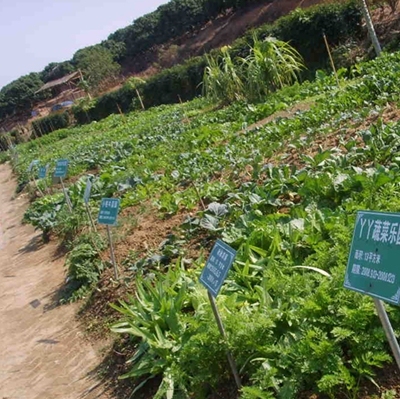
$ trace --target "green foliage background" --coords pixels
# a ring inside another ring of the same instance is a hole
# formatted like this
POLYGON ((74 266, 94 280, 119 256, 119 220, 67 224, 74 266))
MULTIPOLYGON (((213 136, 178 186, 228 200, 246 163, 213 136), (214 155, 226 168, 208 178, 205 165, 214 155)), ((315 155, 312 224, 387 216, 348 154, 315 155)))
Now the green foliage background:
MULTIPOLYGON (((256 105, 239 102, 220 108, 204 99, 108 117, 98 122, 54 132, 17 147, 18 160, 13 164, 22 182, 27 180, 27 167, 33 159, 53 165, 58 158, 70 158, 70 177, 97 169, 89 208, 96 214, 102 197, 120 197, 122 209, 136 210, 147 203, 163 217, 181 213, 183 222, 158 245, 139 255, 131 254, 121 262, 126 283, 136 293, 116 305, 122 317, 112 330, 129 336, 133 354, 126 377, 132 379, 133 389, 139 390, 148 378, 160 377, 158 397, 206 397, 221 387, 233 385, 225 357, 226 348, 232 350, 245 385, 240 394, 242 398, 295 398, 305 391, 336 397, 357 398, 364 381, 374 381, 377 370, 391 362, 390 351, 370 298, 344 289, 343 281, 356 211, 362 209, 400 212, 400 127, 397 119, 387 119, 387 111, 399 108, 400 53, 393 53, 339 72, 340 87, 336 86, 335 78, 320 72, 315 80, 283 88, 256 105), (220 339, 204 288, 197 282, 209 249, 216 238, 221 238, 237 250, 237 258, 217 300, 228 335, 227 341, 220 339), (304 109, 251 130, 249 125, 296 104, 304 109), (194 260, 189 249, 197 239, 205 250, 194 260)), ((75 214, 69 218, 61 192, 35 201, 25 219, 43 231, 50 231, 71 243, 67 272, 79 291, 94 288, 102 270, 110 265, 99 262, 99 254, 83 235, 81 241, 72 239, 89 227, 82 202, 85 178, 66 180, 75 214)), ((396 307, 388 306, 389 315, 398 336, 400 320, 396 307)))
POLYGON ((63 112, 55 114, 50 114, 49 116, 38 119, 32 122, 32 127, 34 136, 40 137, 51 132, 68 127, 70 124, 70 116, 68 111, 63 112))

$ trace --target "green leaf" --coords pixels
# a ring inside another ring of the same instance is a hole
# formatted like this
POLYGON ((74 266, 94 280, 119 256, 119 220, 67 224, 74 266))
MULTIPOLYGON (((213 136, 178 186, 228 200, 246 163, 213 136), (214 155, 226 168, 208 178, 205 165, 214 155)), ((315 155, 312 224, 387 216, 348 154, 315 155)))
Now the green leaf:
POLYGON ((317 272, 326 277, 331 278, 333 277, 327 272, 319 268, 311 266, 306 266, 300 265, 298 266, 293 266, 293 268, 299 268, 311 270, 317 272))

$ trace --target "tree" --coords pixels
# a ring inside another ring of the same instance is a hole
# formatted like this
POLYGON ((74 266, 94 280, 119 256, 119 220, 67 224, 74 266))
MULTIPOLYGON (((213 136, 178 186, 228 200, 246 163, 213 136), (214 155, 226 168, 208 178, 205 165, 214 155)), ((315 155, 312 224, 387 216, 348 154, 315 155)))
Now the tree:
POLYGON ((113 40, 116 42, 124 42, 126 49, 120 59, 134 57, 156 45, 166 43, 170 40, 186 33, 187 31, 199 28, 208 21, 217 17, 222 13, 232 9, 237 9, 251 4, 264 2, 266 1, 271 2, 274 0, 170 0, 170 1, 158 7, 156 11, 145 15, 135 20, 132 24, 109 35, 108 40, 113 40))
POLYGON ((112 55, 114 60, 118 60, 122 59, 126 52, 126 47, 124 43, 123 42, 119 42, 112 40, 106 40, 101 42, 101 46, 105 48, 110 51, 112 55))
POLYGON ((43 81, 40 79, 40 75, 37 73, 31 73, 21 77, 2 88, 0 92, 0 116, 1 118, 18 111, 26 111, 30 110, 34 103, 38 100, 44 98, 46 94, 44 93, 35 94, 38 89, 43 85, 43 81))
POLYGON ((93 91, 97 91, 100 89, 101 85, 116 78, 120 71, 120 65, 114 61, 111 51, 99 45, 95 45, 78 51, 73 58, 75 65, 82 71, 89 86, 93 91))
POLYGON ((75 69, 71 62, 67 61, 59 63, 53 62, 47 65, 40 74, 41 80, 45 83, 49 82, 50 81, 58 79, 71 73, 74 72, 75 69))

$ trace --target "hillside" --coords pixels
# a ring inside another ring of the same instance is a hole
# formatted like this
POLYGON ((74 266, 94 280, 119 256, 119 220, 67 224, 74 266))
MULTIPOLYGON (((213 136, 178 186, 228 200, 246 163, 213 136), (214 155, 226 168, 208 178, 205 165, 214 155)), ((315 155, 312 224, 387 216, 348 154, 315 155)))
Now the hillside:
POLYGON ((230 44, 240 37, 244 35, 246 31, 264 24, 273 22, 282 16, 287 14, 298 7, 305 8, 317 4, 329 3, 330 0, 276 0, 244 7, 236 11, 231 10, 225 15, 220 15, 215 19, 207 23, 199 29, 187 33, 178 38, 158 46, 154 46, 151 50, 123 64, 123 69, 125 72, 125 76, 135 75, 148 76, 158 72, 164 68, 168 68, 189 58, 198 56, 217 48, 230 44))
MULTIPOLYGON (((339 75, 339 88, 334 77, 320 73, 315 81, 284 87, 253 105, 239 100, 225 107, 204 99, 112 116, 95 123, 57 131, 17 147, 12 156, 14 167, 33 202, 24 219, 43 231, 44 238, 59 239, 66 245, 68 281, 61 291, 65 301, 87 298, 80 317, 91 337, 108 334, 108 327, 121 336, 107 357, 106 376, 118 398, 129 397, 136 388, 135 397, 149 398, 158 395, 180 398, 325 398, 395 398, 400 381, 370 297, 343 288, 353 229, 357 210, 396 212, 399 208, 399 89, 400 53, 396 52, 350 68, 339 75), (236 250, 236 259, 216 300, 229 338, 221 340, 204 287, 197 281, 213 245, 219 238, 236 250), (104 226, 97 224, 97 232, 90 226, 83 200, 88 175, 94 179, 89 207, 96 218, 102 198, 121 199, 117 226, 111 227, 120 279, 114 277, 104 226), (60 185, 53 185, 51 176, 57 158, 71 161, 66 184, 73 209, 69 212, 60 185), (50 165, 49 177, 35 181, 44 196, 29 181, 28 165, 34 160, 50 165), (226 348, 232 351, 244 387, 237 393, 226 359, 226 348), (116 375, 130 372, 125 384, 116 382, 116 375), (120 304, 111 309, 109 303, 120 304)), ((396 332, 400 326, 399 313, 390 305, 386 306, 396 332)), ((377 264, 362 261, 365 268, 378 268, 377 264)), ((384 242, 376 244, 384 257, 384 242)))
MULTIPOLYGON (((230 8, 225 11, 205 24, 178 37, 159 44, 151 45, 137 56, 129 57, 114 56, 121 66, 121 73, 119 77, 103 83, 95 92, 96 96, 118 89, 125 80, 131 76, 148 77, 158 73, 177 64, 181 64, 186 60, 227 44, 230 44, 250 29, 276 20, 283 15, 287 15, 290 11, 298 7, 305 8, 315 4, 329 3, 329 0, 290 0, 276 1, 257 1, 250 5, 242 5, 237 9, 230 8)), ((47 92, 44 102, 33 93, 43 84, 40 79, 44 82, 61 76, 80 66, 75 58, 79 59, 82 53, 89 52, 92 48, 86 48, 78 51, 72 60, 58 65, 48 66, 35 77, 34 90, 32 91, 32 83, 13 82, 7 92, 8 87, 2 88, 3 97, 0 93, 0 129, 6 132, 28 124, 38 117, 31 117, 31 112, 34 108, 41 117, 48 115, 55 104, 68 100, 74 100, 85 95, 82 90, 75 96, 67 92, 63 95, 59 95, 54 98, 47 92), (50 72, 58 69, 59 73, 50 72), (10 106, 2 105, 10 102, 10 106)))

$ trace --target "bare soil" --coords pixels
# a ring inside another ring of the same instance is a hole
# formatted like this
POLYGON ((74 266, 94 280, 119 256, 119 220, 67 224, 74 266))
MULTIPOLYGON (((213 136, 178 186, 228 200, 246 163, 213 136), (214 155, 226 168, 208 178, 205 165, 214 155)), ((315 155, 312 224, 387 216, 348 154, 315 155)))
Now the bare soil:
MULTIPOLYGON (((126 300, 128 295, 133 295, 135 291, 134 282, 135 272, 127 270, 126 262, 132 252, 136 254, 136 260, 143 259, 159 250, 159 246, 169 235, 174 233, 176 228, 183 222, 185 216, 181 213, 165 218, 160 218, 156 209, 147 203, 148 209, 144 213, 141 206, 136 206, 124 209, 119 216, 119 226, 112 231, 115 255, 123 282, 115 282, 113 268, 106 269, 102 274, 95 290, 80 311, 79 316, 86 329, 90 334, 91 339, 101 339, 110 334, 107 326, 118 320, 120 316, 110 305, 111 303, 118 304, 119 300, 126 300)), ((101 257, 106 262, 110 262, 110 252, 108 248, 102 252, 101 257)), ((104 233, 101 227, 100 232, 104 233)))
POLYGON ((276 0, 270 3, 253 4, 235 11, 228 11, 215 19, 207 23, 198 30, 188 32, 180 37, 163 44, 154 46, 153 48, 138 56, 128 61, 123 67, 125 76, 136 75, 143 77, 148 77, 152 75, 192 57, 204 54, 212 49, 228 45, 241 36, 248 30, 259 26, 266 23, 270 23, 298 7, 305 8, 318 4, 333 2, 333 0, 276 0))
POLYGON ((308 111, 314 103, 314 101, 304 101, 294 105, 289 108, 284 110, 278 111, 267 117, 250 125, 245 129, 240 130, 237 134, 246 133, 261 127, 280 118, 292 118, 297 112, 301 112, 308 111))
POLYGON ((158 214, 157 210, 150 206, 145 212, 142 212, 136 207, 127 208, 122 211, 120 218, 122 225, 119 230, 120 238, 116 245, 116 251, 120 260, 126 258, 132 250, 136 252, 143 253, 149 250, 156 250, 164 239, 166 239, 169 234, 173 234, 176 228, 181 225, 186 216, 182 213, 178 213, 169 217, 161 218, 158 214))
MULTIPOLYGON (((265 160, 265 163, 282 161, 282 155, 285 155, 284 162, 288 164, 294 165, 299 168, 303 167, 305 162, 301 160, 303 155, 308 155, 313 157, 321 150, 328 150, 337 147, 346 152, 341 143, 342 141, 346 142, 354 138, 358 147, 363 148, 365 145, 361 137, 357 133, 369 128, 380 119, 385 124, 396 122, 400 119, 400 109, 394 104, 387 104, 386 106, 380 114, 375 113, 370 115, 362 122, 351 123, 348 128, 349 121, 344 122, 342 126, 338 126, 338 130, 334 131, 328 135, 324 134, 318 134, 312 144, 306 147, 298 149, 294 148, 284 154, 280 153, 269 159, 265 160)), ((289 142, 285 142, 284 149, 289 144, 289 142)))
POLYGON ((41 243, 40 234, 31 227, 20 223, 29 201, 24 197, 13 198, 16 186, 10 167, 6 165, 0 165, 0 221, 0 354, 0 399, 74 399, 81 398, 90 399, 99 398, 110 399, 95 371, 102 359, 98 352, 86 341, 76 319, 77 305, 58 306, 59 292, 64 283, 63 257, 58 253, 56 244, 52 243, 45 245, 41 243))

